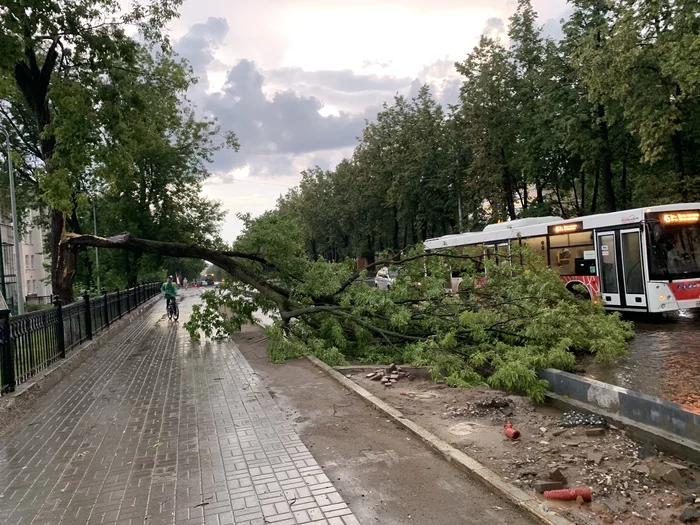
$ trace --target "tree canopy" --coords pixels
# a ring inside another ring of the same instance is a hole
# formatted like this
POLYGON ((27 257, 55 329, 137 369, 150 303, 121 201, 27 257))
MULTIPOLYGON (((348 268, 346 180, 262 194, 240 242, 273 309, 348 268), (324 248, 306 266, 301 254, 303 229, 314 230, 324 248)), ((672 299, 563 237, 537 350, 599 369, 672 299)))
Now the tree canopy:
MULTIPOLYGON (((49 251, 52 259, 52 288, 65 302, 72 299, 76 270, 81 281, 89 280, 93 270, 87 253, 76 262, 76 250, 59 244, 66 231, 91 231, 93 202, 97 210, 102 233, 110 234, 127 228, 141 236, 192 242, 216 242, 222 213, 218 204, 200 197, 201 181, 208 175, 206 166, 215 151, 222 147, 238 148, 234 134, 222 132, 215 121, 198 119, 186 98, 188 88, 196 81, 189 67, 172 53, 164 27, 175 17, 182 0, 151 0, 122 10, 121 3, 111 0, 65 2, 24 0, 0 7, 0 121, 12 133, 22 207, 48 209, 49 251)), ((125 261, 105 261, 105 274, 124 268, 117 281, 134 281, 143 273, 138 252, 125 261)))
POLYGON ((700 36, 696 2, 679 0, 662 3, 591 0, 571 0, 572 14, 562 23, 563 37, 559 42, 545 37, 529 0, 520 0, 508 24, 508 40, 504 42, 484 35, 471 53, 455 67, 461 78, 460 103, 443 111, 426 84, 413 99, 398 95, 391 104, 385 104, 374 122, 368 123, 351 158, 328 171, 316 167, 306 171, 300 185, 282 198, 277 207, 297 217, 305 233, 305 244, 310 256, 339 261, 346 257, 371 257, 386 248, 398 253, 425 239, 461 231, 481 229, 485 223, 521 217, 557 214, 563 218, 683 200, 689 203, 700 198, 700 79, 698 63, 700 36))
POLYGON ((278 320, 266 330, 270 357, 277 362, 311 352, 332 365, 351 361, 411 363, 430 366, 435 377, 443 378, 452 386, 485 384, 542 399, 546 385, 536 377, 537 369, 550 366, 571 371, 575 361, 575 352, 592 352, 602 359, 611 359, 624 353, 632 328, 617 315, 606 315, 601 305, 575 296, 564 288, 557 274, 525 250, 513 254, 512 262, 494 263, 451 251, 424 253, 419 245, 399 260, 376 261, 375 265, 389 265, 398 271, 396 282, 388 292, 366 286, 366 272, 355 271, 351 262, 335 263, 311 259, 305 254, 303 230, 294 218, 277 211, 247 221, 246 229, 233 250, 217 250, 195 245, 144 240, 125 234, 109 238, 69 235, 65 243, 155 253, 167 256, 202 258, 213 262, 230 276, 218 288, 204 292, 185 326, 193 337, 224 337, 239 330, 243 324, 253 322, 256 311, 272 312, 278 320), (458 294, 446 294, 444 284, 455 269, 464 277, 458 294))

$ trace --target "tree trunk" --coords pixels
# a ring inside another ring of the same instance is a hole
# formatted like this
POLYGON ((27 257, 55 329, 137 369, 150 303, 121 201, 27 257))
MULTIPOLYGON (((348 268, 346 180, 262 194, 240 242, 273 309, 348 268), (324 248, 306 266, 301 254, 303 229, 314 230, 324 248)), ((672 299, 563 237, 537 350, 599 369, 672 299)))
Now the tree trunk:
POLYGON ((591 213, 595 213, 597 209, 597 204, 599 189, 600 168, 598 165, 596 168, 594 181, 594 185, 592 197, 591 209, 591 213))
POLYGON ((578 194, 576 186, 576 183, 575 178, 572 174, 571 179, 572 186, 575 202, 575 206, 577 214, 581 213, 580 212, 580 206, 578 194))
POLYGON ((511 220, 515 220, 517 217, 513 197, 514 191, 512 182, 512 178, 509 171, 506 160, 505 151, 503 146, 500 151, 503 174, 502 172, 502 179, 505 204, 509 216, 511 220))
POLYGON ((540 180, 538 178, 536 181, 536 200, 538 204, 542 204, 544 203, 543 192, 543 187, 540 180))
POLYGON ((672 142, 674 157, 674 167, 677 177, 677 181, 683 201, 688 202, 689 198, 689 193, 688 182, 686 179, 684 154, 683 149, 683 138, 681 130, 677 130, 672 137, 672 142))
POLYGON ((560 210, 562 218, 567 219, 568 215, 565 210, 562 202, 561 197, 559 186, 559 184, 555 184, 555 192, 560 210))
POLYGON ((602 155, 603 171, 603 187, 604 209, 607 212, 612 212, 617 210, 613 183, 612 160, 612 155, 609 140, 609 133, 608 126, 605 114, 605 109, 603 105, 599 103, 598 107, 599 129, 603 145, 602 155))
POLYGON ((65 234, 65 214, 61 211, 52 209, 50 212, 50 226, 52 267, 51 278, 52 289, 53 293, 59 297, 64 304, 68 304, 73 302, 73 282, 75 274, 75 249, 67 244, 61 244, 61 240, 65 234))
POLYGON ((586 172, 580 172, 581 174, 581 192, 580 211, 579 209, 580 214, 585 214, 585 199, 586 195, 585 190, 586 172))
POLYGON ((628 202, 627 191, 627 158, 626 153, 623 153, 622 164, 621 180, 622 200, 622 205, 623 209, 627 207, 628 202))
POLYGON ((398 213, 395 207, 393 209, 393 220, 392 243, 392 247, 394 251, 399 251, 399 228, 398 213))

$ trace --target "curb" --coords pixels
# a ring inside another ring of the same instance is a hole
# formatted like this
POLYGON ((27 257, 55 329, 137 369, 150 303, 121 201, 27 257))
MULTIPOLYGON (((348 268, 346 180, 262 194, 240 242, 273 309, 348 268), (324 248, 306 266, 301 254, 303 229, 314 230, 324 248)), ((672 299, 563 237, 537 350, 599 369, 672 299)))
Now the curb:
POLYGON ((700 444, 685 438, 680 437, 663 430, 602 409, 602 408, 551 392, 547 392, 545 401, 550 405, 564 411, 572 410, 599 415, 616 426, 623 428, 635 441, 654 444, 657 449, 669 454, 685 459, 700 466, 700 444))
POLYGON ((122 325, 128 325, 128 321, 134 316, 139 316, 159 302, 160 296, 156 296, 146 301, 130 312, 110 324, 109 328, 90 341, 78 346, 64 359, 58 361, 51 367, 39 373, 30 380, 18 386, 15 392, 0 398, 0 427, 3 433, 8 430, 8 426, 33 407, 36 402, 48 393, 67 375, 72 371, 77 369, 100 349, 122 331, 122 325))
POLYGON ((314 356, 307 355, 306 358, 336 381, 362 398, 368 403, 384 413, 393 420, 408 430, 448 460, 455 463, 459 467, 514 504, 525 511, 540 523, 547 525, 575 525, 574 523, 556 514, 545 510, 541 501, 520 489, 504 481, 495 473, 477 461, 436 436, 421 426, 407 418, 399 411, 366 390, 314 356))

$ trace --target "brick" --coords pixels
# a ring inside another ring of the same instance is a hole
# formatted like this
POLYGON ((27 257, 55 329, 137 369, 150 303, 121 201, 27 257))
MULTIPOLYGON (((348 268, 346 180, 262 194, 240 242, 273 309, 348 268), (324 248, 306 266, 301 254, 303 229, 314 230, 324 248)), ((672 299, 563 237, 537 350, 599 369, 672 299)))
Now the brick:
MULTIPOLYGON (((13 431, 0 437, 0 448, 14 451, 13 461, 0 464, 0 522, 55 523, 59 521, 132 525, 149 516, 149 521, 179 524, 265 525, 265 519, 278 525, 314 524, 354 525, 358 523, 318 464, 233 342, 225 342, 226 351, 189 353, 186 362, 181 357, 191 343, 180 327, 165 330, 155 322, 163 316, 160 302, 156 308, 117 326, 119 331, 93 357, 63 379, 64 385, 37 404, 36 413, 27 415, 37 424, 19 426, 13 431)), ((185 316, 192 303, 187 296, 180 306, 185 316)))

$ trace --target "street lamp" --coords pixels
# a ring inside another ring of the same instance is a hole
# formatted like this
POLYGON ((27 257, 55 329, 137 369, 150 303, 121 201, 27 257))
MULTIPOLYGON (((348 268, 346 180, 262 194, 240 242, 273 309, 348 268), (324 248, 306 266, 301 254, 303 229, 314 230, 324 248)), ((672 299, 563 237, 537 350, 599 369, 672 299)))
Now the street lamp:
MULTIPOLYGON (((99 252, 97 247, 95 247, 95 258, 96 266, 97 282, 97 286, 98 294, 101 289, 100 285, 99 262, 99 252)), ((96 219, 95 202, 93 199, 92 203, 93 207, 93 217, 94 235, 97 236, 97 226, 96 219)))
POLYGON ((10 136, 5 127, 0 124, 0 129, 5 134, 7 147, 7 156, 9 176, 10 186, 11 210, 12 216, 15 254, 15 258, 17 281, 18 309, 18 315, 24 314, 24 300, 22 284, 21 264, 21 260, 19 248, 20 246, 19 227, 17 215, 13 168, 11 156, 11 151, 10 136))

